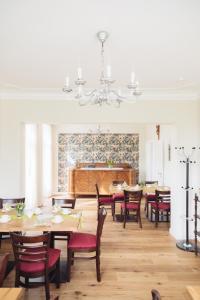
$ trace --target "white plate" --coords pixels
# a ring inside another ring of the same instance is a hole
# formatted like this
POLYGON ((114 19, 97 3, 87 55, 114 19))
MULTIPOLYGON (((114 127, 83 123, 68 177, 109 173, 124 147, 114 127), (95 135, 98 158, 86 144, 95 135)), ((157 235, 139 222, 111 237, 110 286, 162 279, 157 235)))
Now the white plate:
POLYGON ((10 221, 11 219, 11 217, 9 215, 5 215, 0 218, 0 223, 6 223, 10 221), (8 217, 5 217, 6 216, 8 217))
POLYGON ((66 215, 71 214, 71 209, 67 208, 62 208, 62 213, 66 215))
POLYGON ((62 216, 58 215, 56 216, 52 219, 52 221, 53 223, 58 224, 63 222, 63 220, 62 216))

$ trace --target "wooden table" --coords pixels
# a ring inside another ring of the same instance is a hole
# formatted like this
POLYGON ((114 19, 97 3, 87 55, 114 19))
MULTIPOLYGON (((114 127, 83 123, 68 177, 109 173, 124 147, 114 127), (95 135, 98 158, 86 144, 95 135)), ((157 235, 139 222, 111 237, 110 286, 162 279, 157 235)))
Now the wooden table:
POLYGON ((169 191, 170 189, 170 187, 166 186, 154 186, 156 185, 148 186, 144 186, 142 187, 138 185, 134 186, 130 186, 124 187, 120 185, 114 186, 111 184, 109 187, 109 192, 111 195, 114 194, 123 192, 123 190, 132 191, 137 191, 141 190, 143 191, 143 195, 150 194, 155 194, 156 189, 157 190, 162 191, 169 191))
MULTIPOLYGON (((144 186, 142 187, 138 185, 132 186, 128 186, 124 187, 121 185, 120 184, 115 186, 111 184, 109 187, 110 196, 111 195, 115 194, 119 194, 123 193, 124 190, 131 191, 138 191, 142 190, 143 192, 144 197, 145 197, 149 194, 155 194, 156 189, 157 190, 162 191, 169 191, 170 189, 171 188, 166 186, 150 185, 144 186)), ((124 200, 117 200, 114 202, 121 202, 124 200)), ((147 206, 147 215, 146 215, 148 219, 148 204, 147 206)), ((122 220, 117 216, 116 214, 116 219, 122 220)))
POLYGON ((18 300, 23 299, 24 289, 22 288, 0 288, 0 300, 18 300))
POLYGON ((56 215, 61 215, 63 219, 62 223, 57 224, 53 223, 52 220, 54 215, 50 211, 46 212, 46 214, 52 214, 52 218, 50 218, 47 220, 43 222, 39 221, 40 216, 45 214, 45 208, 44 208, 41 215, 34 215, 30 218, 29 217, 25 215, 21 217, 17 217, 16 215, 16 211, 17 210, 13 209, 8 212, 2 212, 2 210, 0 210, 0 217, 6 214, 10 216, 11 220, 8 222, 4 223, 0 223, 0 231, 3 232, 7 232, 20 231, 24 232, 31 231, 65 231, 77 231, 81 225, 81 212, 76 210, 73 210, 71 214, 67 215, 62 214, 61 212, 57 212, 56 215))
MULTIPOLYGON (((6 223, 0 223, 0 232, 11 232, 15 231, 28 232, 49 232, 47 231, 54 232, 65 231, 67 232, 76 231, 81 227, 81 223, 82 215, 81 211, 76 210, 72 210, 70 214, 62 214, 62 210, 53 214, 52 212, 52 208, 42 208, 42 215, 34 215, 30 218, 25 215, 21 217, 16 217, 16 211, 17 210, 13 209, 8 212, 3 212, 0 209, 0 217, 6 214, 10 216, 11 220, 6 223), (39 223, 38 218, 42 218, 39 216, 45 215, 45 213, 53 216, 44 222, 39 223), (61 223, 57 224, 53 223, 52 219, 56 215, 62 216, 63 220, 61 223)), ((61 277, 61 282, 67 282, 66 265, 66 261, 60 261, 61 277)))
POLYGON ((186 287, 188 295, 188 299, 193 300, 200 300, 200 286, 188 286, 186 287))

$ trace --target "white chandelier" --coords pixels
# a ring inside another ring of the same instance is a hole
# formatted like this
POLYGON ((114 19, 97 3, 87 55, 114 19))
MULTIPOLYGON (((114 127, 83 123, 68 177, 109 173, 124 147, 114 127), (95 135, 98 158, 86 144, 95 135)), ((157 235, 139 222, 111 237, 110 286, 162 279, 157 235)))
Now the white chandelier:
POLYGON ((93 89, 89 91, 85 88, 86 81, 84 79, 82 75, 82 68, 78 67, 77 72, 78 77, 75 81, 75 88, 73 89, 70 85, 69 77, 66 77, 65 84, 63 90, 63 92, 74 95, 74 98, 78 100, 80 105, 82 106, 90 104, 99 104, 97 105, 109 104, 107 105, 113 104, 120 107, 120 103, 124 101, 128 101, 132 102, 136 100, 142 93, 139 87, 139 82, 135 80, 135 73, 131 71, 130 81, 127 86, 127 93, 122 95, 121 90, 115 90, 111 85, 116 81, 112 79, 111 68, 110 64, 105 67, 104 58, 104 44, 107 39, 109 35, 106 31, 101 31, 97 33, 97 37, 101 44, 101 68, 100 83, 100 87, 93 89))

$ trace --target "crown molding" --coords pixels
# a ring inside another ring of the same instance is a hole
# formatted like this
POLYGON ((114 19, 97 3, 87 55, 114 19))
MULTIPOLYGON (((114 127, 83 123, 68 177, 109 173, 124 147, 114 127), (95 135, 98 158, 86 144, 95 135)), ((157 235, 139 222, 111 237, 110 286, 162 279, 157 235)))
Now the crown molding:
MULTIPOLYGON (((0 100, 21 100, 34 101, 32 100, 41 101, 56 101, 60 100, 72 102, 78 102, 72 95, 68 95, 64 93, 58 89, 21 89, 19 90, 0 90, 0 100)), ((200 95, 196 92, 182 92, 184 91, 179 92, 172 90, 173 91, 167 90, 163 91, 160 90, 156 91, 144 91, 142 95, 137 97, 132 100, 127 100, 123 102, 132 103, 142 101, 196 101, 200 100, 200 95)))

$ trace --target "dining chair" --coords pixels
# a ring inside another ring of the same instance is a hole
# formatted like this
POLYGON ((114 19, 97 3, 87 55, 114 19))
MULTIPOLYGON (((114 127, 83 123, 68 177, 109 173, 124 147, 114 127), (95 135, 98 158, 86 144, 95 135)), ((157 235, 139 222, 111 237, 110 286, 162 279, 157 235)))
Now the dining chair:
MULTIPOLYGON (((155 200, 155 193, 153 193, 147 194, 146 192, 145 196, 145 200, 144 211, 146 211, 146 216, 148 219, 149 215, 149 204, 150 202, 154 202, 155 200)), ((156 180, 152 181, 145 181, 145 186, 152 185, 158 186, 156 185, 158 185, 158 181, 156 180)))
POLYGON ((9 204, 9 206, 14 207, 16 207, 17 203, 25 203, 25 197, 20 197, 22 198, 0 198, 0 209, 4 209, 3 208, 5 204, 9 204))
POLYGON ((103 207, 99 209, 98 223, 96 233, 96 235, 87 233, 83 233, 77 232, 71 233, 67 249, 68 253, 67 268, 67 279, 68 283, 70 281, 71 273, 71 265, 73 264, 74 260, 75 259, 79 258, 84 259, 95 259, 96 261, 96 273, 97 281, 101 282, 100 261, 100 251, 101 237, 104 223, 107 213, 106 209, 103 207), (89 253, 91 252, 95 252, 95 256, 85 257, 77 257, 76 258, 75 253, 89 253))
POLYGON ((161 298, 160 294, 157 290, 153 289, 151 291, 152 296, 152 300, 161 300, 161 298))
POLYGON ((2 287, 6 272, 7 265, 8 263, 8 259, 10 254, 8 253, 5 254, 1 256, 0 257, 0 287, 2 287))
MULTIPOLYGON (((112 196, 114 201, 113 214, 115 218, 115 206, 116 202, 122 202, 124 199, 124 192, 122 191, 117 191, 113 194, 114 195, 112 196)), ((113 182, 112 180, 112 184, 114 187, 118 187, 116 186, 121 185, 125 182, 122 180, 114 180, 113 182)))
POLYGON ((169 222, 170 212, 170 206, 171 194, 169 190, 163 191, 165 190, 156 190, 155 193, 156 196, 155 201, 150 203, 151 207, 151 221, 153 221, 153 214, 155 218, 155 227, 159 226, 158 225, 158 222, 164 221, 164 217, 165 217, 167 222, 169 222))
POLYGON ((112 197, 113 196, 108 196, 100 195, 99 190, 98 184, 95 184, 96 191, 97 203, 97 218, 99 215, 99 209, 102 207, 106 206, 110 206, 112 213, 113 221, 115 217, 115 211, 114 213, 115 207, 114 208, 115 204, 114 201, 112 197))
MULTIPOLYGON (((3 209, 5 204, 8 204, 10 207, 15 208, 18 202, 19 203, 25 203, 25 198, 23 197, 21 198, 0 198, 0 209, 3 209)), ((9 233, 10 232, 0 232, 0 247, 1 249, 1 244, 2 240, 10 238, 9 233)))
POLYGON ((52 249, 49 247, 50 239, 50 234, 46 233, 42 235, 34 236, 26 236, 13 233, 10 233, 13 249, 15 261, 16 271, 15 283, 15 287, 21 286, 26 288, 30 288, 37 287, 44 284, 45 288, 46 299, 50 299, 49 279, 49 275, 53 274, 56 278, 56 287, 59 288, 60 284, 60 249, 52 249), (40 278, 38 277, 44 277, 44 282, 30 282, 29 278, 30 279, 40 278), (24 282, 20 280, 22 276, 24 278, 24 282))
POLYGON ((140 211, 142 195, 143 191, 142 190, 134 191, 130 191, 124 190, 124 201, 125 202, 121 203, 121 218, 123 221, 123 226, 125 229, 128 216, 130 219, 130 212, 134 213, 132 214, 133 216, 139 224, 140 228, 142 228, 141 216, 140 211))
POLYGON ((52 206, 57 205, 61 207, 62 208, 69 208, 74 209, 75 207, 76 202, 76 198, 72 197, 73 198, 69 197, 71 198, 57 198, 53 197, 52 200, 52 206))
MULTIPOLYGON (((54 198, 53 196, 52 201, 52 206, 57 205, 58 205, 62 208, 66 208, 73 209, 75 208, 76 198, 54 198)), ((51 231, 50 247, 53 248, 55 247, 55 241, 68 241, 70 232, 68 231, 53 231, 52 233, 51 231)))

